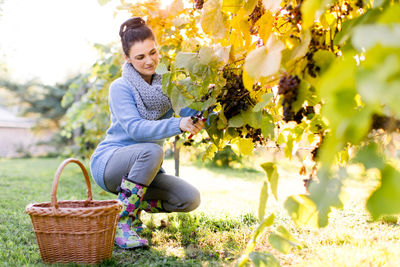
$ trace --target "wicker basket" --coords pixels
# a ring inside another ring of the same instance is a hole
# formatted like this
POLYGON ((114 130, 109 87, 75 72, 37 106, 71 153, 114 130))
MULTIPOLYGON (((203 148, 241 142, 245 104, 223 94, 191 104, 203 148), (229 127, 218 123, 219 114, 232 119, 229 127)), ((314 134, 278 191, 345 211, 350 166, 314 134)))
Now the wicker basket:
POLYGON ((122 209, 122 204, 117 200, 108 200, 96 201, 92 200, 92 195, 90 182, 88 174, 83 164, 77 159, 70 158, 61 163, 55 175, 52 188, 51 202, 29 204, 26 208, 26 212, 30 215, 42 258, 45 263, 65 263, 70 262, 88 264, 95 264, 112 257, 116 227, 119 213, 122 209), (56 195, 59 178, 64 167, 71 162, 73 162, 79 165, 85 177, 87 188, 87 200, 57 201, 56 195))

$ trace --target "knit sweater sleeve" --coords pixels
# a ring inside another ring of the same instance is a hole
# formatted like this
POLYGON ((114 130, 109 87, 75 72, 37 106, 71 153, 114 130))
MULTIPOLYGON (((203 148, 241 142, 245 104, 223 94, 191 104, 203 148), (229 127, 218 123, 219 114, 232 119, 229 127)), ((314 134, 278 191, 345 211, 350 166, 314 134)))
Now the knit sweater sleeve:
POLYGON ((109 103, 112 116, 121 126, 129 137, 138 142, 151 142, 170 137, 182 133, 179 127, 180 118, 171 118, 159 120, 146 120, 141 117, 137 109, 134 96, 129 86, 122 79, 118 79, 111 84, 109 94, 109 103))

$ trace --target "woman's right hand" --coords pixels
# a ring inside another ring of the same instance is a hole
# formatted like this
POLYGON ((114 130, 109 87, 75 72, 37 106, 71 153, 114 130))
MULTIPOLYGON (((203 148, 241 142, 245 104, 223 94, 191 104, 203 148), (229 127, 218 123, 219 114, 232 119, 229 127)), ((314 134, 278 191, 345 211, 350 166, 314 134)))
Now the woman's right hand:
POLYGON ((180 122, 179 126, 182 132, 186 131, 193 135, 197 134, 199 132, 203 129, 204 125, 204 121, 199 119, 196 123, 193 123, 193 121, 191 117, 183 117, 180 121, 180 122))

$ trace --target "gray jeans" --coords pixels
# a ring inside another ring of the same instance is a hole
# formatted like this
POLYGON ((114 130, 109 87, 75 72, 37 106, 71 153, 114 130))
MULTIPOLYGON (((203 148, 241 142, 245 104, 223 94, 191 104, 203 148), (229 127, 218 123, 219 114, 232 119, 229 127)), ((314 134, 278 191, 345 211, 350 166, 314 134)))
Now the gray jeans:
POLYGON ((152 143, 140 143, 120 148, 113 153, 106 166, 104 180, 106 186, 111 192, 116 193, 116 189, 121 183, 123 176, 128 173, 128 180, 138 183, 149 187, 144 197, 144 200, 162 200, 164 208, 168 211, 188 212, 197 208, 200 203, 200 194, 198 190, 184 180, 175 176, 164 173, 159 171, 163 161, 164 153, 162 149, 159 145, 152 143))

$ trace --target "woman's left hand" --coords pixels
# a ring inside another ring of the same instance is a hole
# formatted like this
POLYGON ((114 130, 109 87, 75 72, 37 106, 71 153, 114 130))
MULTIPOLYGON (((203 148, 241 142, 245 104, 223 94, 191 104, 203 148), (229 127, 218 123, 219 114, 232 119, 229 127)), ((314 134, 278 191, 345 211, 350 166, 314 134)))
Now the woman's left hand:
POLYGON ((204 121, 202 120, 197 120, 196 124, 195 122, 194 124, 193 121, 191 117, 183 117, 180 122, 180 124, 179 126, 182 131, 186 131, 193 135, 194 135, 201 131, 204 127, 204 121))

